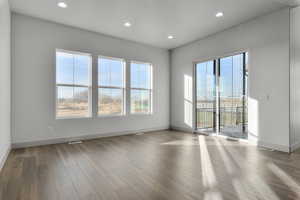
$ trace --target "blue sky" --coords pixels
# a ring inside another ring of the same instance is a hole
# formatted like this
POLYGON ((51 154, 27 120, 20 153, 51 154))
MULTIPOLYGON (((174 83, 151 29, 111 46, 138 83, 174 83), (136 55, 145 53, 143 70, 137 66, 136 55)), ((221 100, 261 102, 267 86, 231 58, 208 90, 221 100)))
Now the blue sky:
MULTIPOLYGON (((57 67, 56 71, 57 75, 57 83, 62 84, 70 84, 89 85, 89 71, 88 67, 90 60, 90 56, 78 55, 74 55, 66 53, 61 52, 57 52, 56 63, 57 67)), ((123 72, 124 68, 122 60, 114 60, 106 58, 98 58, 98 85, 105 86, 124 87, 124 81, 123 72)), ((132 63, 131 66, 131 87, 138 88, 150 88, 150 69, 148 64, 132 63)), ((82 89, 76 89, 75 91, 70 87, 59 87, 58 92, 59 97, 64 98, 72 98, 74 93, 82 92, 82 89)), ((100 91, 104 94, 114 96, 120 96, 120 90, 112 89, 103 89, 100 91)), ((142 100, 144 95, 140 92, 134 91, 132 95, 136 98, 141 98, 142 100)))
POLYGON ((57 75, 57 83, 66 84, 72 84, 87 85, 89 84, 88 73, 88 69, 89 68, 85 67, 89 65, 90 57, 88 56, 78 55, 74 56, 70 54, 58 52, 57 54, 57 58, 56 63, 57 61, 57 67, 56 71, 57 75))
MULTIPOLYGON (((73 84, 84 85, 88 86, 89 84, 88 72, 89 73, 87 66, 88 66, 90 61, 90 57, 88 56, 78 55, 74 56, 71 54, 61 52, 57 52, 56 61, 56 82, 62 84, 73 84)), ((58 87, 58 88, 58 97, 61 98, 73 98, 74 94, 82 94, 88 90, 85 88, 60 87, 58 87)), ((86 99, 88 98, 84 96, 83 96, 79 98, 86 99)))
MULTIPOLYGON (((70 84, 89 85, 89 72, 87 67, 90 61, 90 57, 82 55, 74 55, 61 52, 57 52, 57 83, 66 84, 70 84)), ((220 69, 220 88, 221 96, 242 96, 242 54, 239 55, 227 57, 220 59, 221 68, 220 69), (233 90, 232 85, 236 85, 233 90)), ((123 87, 124 80, 123 73, 123 62, 120 60, 115 60, 104 58, 99 58, 97 63, 100 63, 98 67, 98 84, 102 86, 106 86, 123 87)), ((215 91, 215 86, 213 70, 213 61, 209 61, 197 64, 197 95, 199 99, 204 97, 213 98, 215 91)), ((148 64, 132 63, 131 66, 131 87, 138 88, 150 88, 150 69, 148 64)), ((73 93, 81 93, 84 89, 78 89, 74 90, 69 87, 60 87, 58 91, 59 96, 66 98, 72 98, 73 93)), ((109 93, 113 96, 120 96, 120 92, 109 89, 101 91, 108 95, 109 93)), ((137 91, 132 92, 133 97, 143 99, 144 94, 137 91)))
MULTIPOLYGON (((239 55, 227 57, 220 59, 220 95, 224 97, 232 96, 239 97, 242 95, 242 88, 243 90, 242 83, 243 73, 242 69, 243 63, 243 55, 239 53, 239 55), (231 88, 233 84, 235 87, 231 88)), ((213 72, 213 61, 207 61, 209 62, 197 63, 197 93, 198 99, 202 99, 205 97, 212 100, 215 93, 215 78, 213 72)))
POLYGON ((98 85, 101 86, 109 86, 120 87, 124 87, 124 79, 123 75, 124 65, 122 61, 109 59, 103 58, 99 58, 98 61, 99 65, 98 66, 98 85))

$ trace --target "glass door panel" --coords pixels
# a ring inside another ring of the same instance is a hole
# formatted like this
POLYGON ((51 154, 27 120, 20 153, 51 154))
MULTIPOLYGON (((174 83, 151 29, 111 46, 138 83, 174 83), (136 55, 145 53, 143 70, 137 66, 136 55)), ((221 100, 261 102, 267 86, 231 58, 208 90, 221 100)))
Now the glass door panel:
POLYGON ((215 131, 216 125, 216 79, 215 75, 216 69, 215 61, 207 61, 209 62, 204 62, 196 64, 196 125, 197 129, 206 132, 215 131))
POLYGON ((219 128, 220 134, 232 137, 242 138, 246 138, 247 134, 245 133, 246 127, 246 97, 245 58, 246 54, 237 54, 239 55, 231 56, 219 59, 219 128))

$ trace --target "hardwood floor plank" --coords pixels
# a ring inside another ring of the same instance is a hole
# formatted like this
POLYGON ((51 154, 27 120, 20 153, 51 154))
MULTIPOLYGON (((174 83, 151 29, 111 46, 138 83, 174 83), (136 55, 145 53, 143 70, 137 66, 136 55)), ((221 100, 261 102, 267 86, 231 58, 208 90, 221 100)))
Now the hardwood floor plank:
POLYGON ((300 151, 290 154, 263 150, 247 143, 231 141, 215 137, 208 137, 173 131, 163 131, 139 135, 121 136, 85 141, 80 144, 71 145, 67 144, 60 144, 12 150, 0 175, 0 200, 192 200, 201 199, 232 200, 236 199, 263 200, 291 200, 300 199, 300 151))

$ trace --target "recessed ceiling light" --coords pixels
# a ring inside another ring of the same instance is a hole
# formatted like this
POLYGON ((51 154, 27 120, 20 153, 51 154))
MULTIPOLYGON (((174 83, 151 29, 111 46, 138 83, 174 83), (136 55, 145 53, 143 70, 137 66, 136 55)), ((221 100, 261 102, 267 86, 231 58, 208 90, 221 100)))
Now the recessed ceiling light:
POLYGON ((224 13, 223 15, 223 12, 219 12, 216 14, 216 17, 220 18, 218 17, 223 17, 224 13))
POLYGON ((58 7, 64 8, 67 8, 68 5, 64 2, 60 1, 62 2, 58 2, 57 6, 58 4, 58 7))
POLYGON ((174 36, 170 35, 169 34, 168 39, 174 39, 174 36))
POLYGON ((129 22, 125 22, 124 25, 126 27, 130 27, 131 25, 131 23, 129 22))

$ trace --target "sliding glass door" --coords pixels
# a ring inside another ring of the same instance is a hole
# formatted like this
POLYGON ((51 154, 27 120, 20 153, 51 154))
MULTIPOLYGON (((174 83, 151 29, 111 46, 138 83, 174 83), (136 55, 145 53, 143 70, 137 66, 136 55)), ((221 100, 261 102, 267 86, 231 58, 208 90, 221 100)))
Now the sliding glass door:
POLYGON ((239 138, 247 138, 247 71, 246 67, 247 55, 246 53, 236 55, 217 59, 206 62, 196 63, 196 78, 196 126, 199 131, 210 132, 215 132, 222 135, 239 138))

